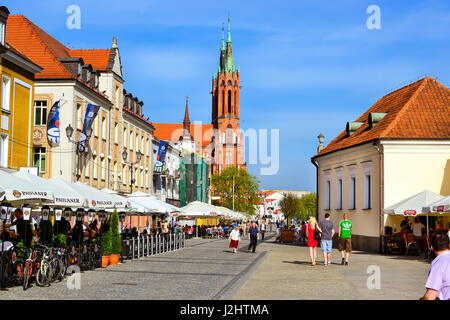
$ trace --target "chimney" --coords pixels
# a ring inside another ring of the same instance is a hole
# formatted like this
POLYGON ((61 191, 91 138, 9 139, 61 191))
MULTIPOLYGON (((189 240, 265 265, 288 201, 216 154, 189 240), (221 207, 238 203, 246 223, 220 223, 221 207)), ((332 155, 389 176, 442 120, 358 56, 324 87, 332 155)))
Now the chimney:
POLYGON ((117 39, 115 35, 114 37, 113 37, 112 48, 117 48, 117 39))
POLYGON ((319 145, 317 149, 317 153, 319 153, 325 148, 324 145, 324 136, 321 132, 318 137, 317 137, 319 141, 319 145))

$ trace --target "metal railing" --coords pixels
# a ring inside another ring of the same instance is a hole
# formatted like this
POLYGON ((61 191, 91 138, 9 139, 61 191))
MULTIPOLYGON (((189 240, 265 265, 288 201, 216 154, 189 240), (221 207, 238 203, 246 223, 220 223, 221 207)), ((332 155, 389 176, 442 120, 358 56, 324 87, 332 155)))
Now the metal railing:
POLYGON ((122 247, 121 260, 128 259, 138 259, 142 257, 160 254, 162 253, 179 250, 185 247, 186 241, 185 234, 182 232, 174 234, 162 234, 158 235, 142 236, 129 239, 122 240, 122 247))

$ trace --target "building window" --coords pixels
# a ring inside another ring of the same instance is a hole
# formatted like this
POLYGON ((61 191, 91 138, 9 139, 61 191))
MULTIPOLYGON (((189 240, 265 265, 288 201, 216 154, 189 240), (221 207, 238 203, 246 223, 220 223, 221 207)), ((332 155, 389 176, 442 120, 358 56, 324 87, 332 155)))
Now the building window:
POLYGON ((232 111, 231 110, 232 106, 231 99, 232 94, 231 96, 231 90, 229 90, 228 93, 228 112, 230 115, 232 111))
POLYGON ((133 150, 133 138, 134 136, 132 131, 130 131, 129 140, 130 151, 131 150, 133 150))
POLYGON ((4 47, 5 43, 5 38, 6 28, 6 24, 4 22, 0 22, 0 42, 4 47))
POLYGON ((364 209, 371 209, 371 175, 366 173, 364 176, 364 209))
POLYGON ((119 89, 120 89, 117 85, 115 92, 115 105, 117 109, 119 109, 120 103, 120 98, 119 89))
POLYGON ((98 137, 99 133, 99 127, 98 122, 99 120, 98 119, 100 118, 96 117, 93 123, 93 128, 92 128, 96 137, 98 137))
POLYGON ((98 157, 96 156, 94 156, 93 167, 94 165, 93 170, 93 177, 94 179, 98 179, 98 157))
POLYGON ((122 167, 122 182, 124 186, 126 185, 126 181, 127 181, 126 177, 127 175, 126 164, 123 164, 122 167))
POLYGON ((337 210, 341 210, 342 208, 342 178, 341 178, 337 180, 337 210))
POLYGON ((10 110, 10 82, 11 84, 10 78, 3 76, 2 79, 2 109, 8 111, 10 110))
POLYGON ((8 152, 9 140, 8 136, 4 139, 0 138, 0 166, 4 167, 8 167, 8 152))
POLYGON ((118 125, 119 124, 115 123, 114 128, 114 140, 115 144, 118 144, 118 125))
POLYGON ((81 104, 77 104, 77 114, 76 118, 77 128, 78 129, 82 130, 83 125, 82 114, 82 108, 81 104))
POLYGON ((124 148, 127 148, 128 145, 127 140, 128 142, 127 128, 124 128, 123 133, 124 144, 124 148))
POLYGON ((101 178, 102 180, 106 180, 106 160, 104 157, 101 161, 101 178))
POLYGON ((35 101, 34 105, 35 109, 35 125, 37 126, 41 126, 46 125, 47 119, 47 101, 43 100, 45 101, 35 101))
POLYGON ((139 149, 139 135, 140 134, 136 133, 135 140, 135 148, 136 146, 135 150, 138 151, 139 149))
POLYGON ((33 167, 37 167, 39 172, 39 174, 47 172, 46 171, 46 148, 44 147, 34 147, 33 150, 33 167))
POLYGON ((105 141, 107 137, 107 129, 106 118, 104 117, 102 117, 102 137, 105 141))
POLYGON ((355 176, 351 176, 353 177, 350 177, 350 186, 349 184, 350 190, 349 189, 350 198, 350 208, 348 209, 356 209, 356 180, 355 176))
POLYGON ((226 154, 225 165, 228 166, 233 164, 233 153, 231 152, 227 152, 226 154))
POLYGON ((326 183, 326 210, 330 210, 330 205, 331 191, 330 180, 327 180, 326 183))

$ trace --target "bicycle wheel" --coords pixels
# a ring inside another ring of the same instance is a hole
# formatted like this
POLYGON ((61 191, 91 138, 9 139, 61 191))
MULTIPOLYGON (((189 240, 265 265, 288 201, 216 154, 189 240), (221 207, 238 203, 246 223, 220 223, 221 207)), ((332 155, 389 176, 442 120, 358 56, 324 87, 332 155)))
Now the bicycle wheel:
POLYGON ((50 283, 50 282, 52 278, 52 268, 49 262, 47 261, 42 261, 40 267, 37 272, 36 277, 36 284, 41 287, 45 286, 50 283))
POLYGON ((31 273, 32 269, 32 265, 30 261, 27 261, 25 265, 23 277, 23 290, 25 290, 28 288, 29 280, 31 273))

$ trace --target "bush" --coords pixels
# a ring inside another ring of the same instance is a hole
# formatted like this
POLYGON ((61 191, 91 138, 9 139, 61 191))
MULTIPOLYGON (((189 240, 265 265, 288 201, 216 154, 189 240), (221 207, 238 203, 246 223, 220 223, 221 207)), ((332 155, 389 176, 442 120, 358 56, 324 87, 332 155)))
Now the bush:
POLYGON ((108 256, 112 254, 112 232, 111 228, 108 227, 107 229, 105 226, 102 236, 102 255, 104 256, 108 256))
POLYGON ((111 217, 111 222, 110 226, 112 238, 112 254, 120 254, 122 251, 121 234, 120 236, 119 229, 119 221, 118 214, 115 210, 111 217))
POLYGON ((66 245, 67 243, 67 238, 65 234, 59 233, 61 234, 56 235, 55 238, 58 245, 66 245))

